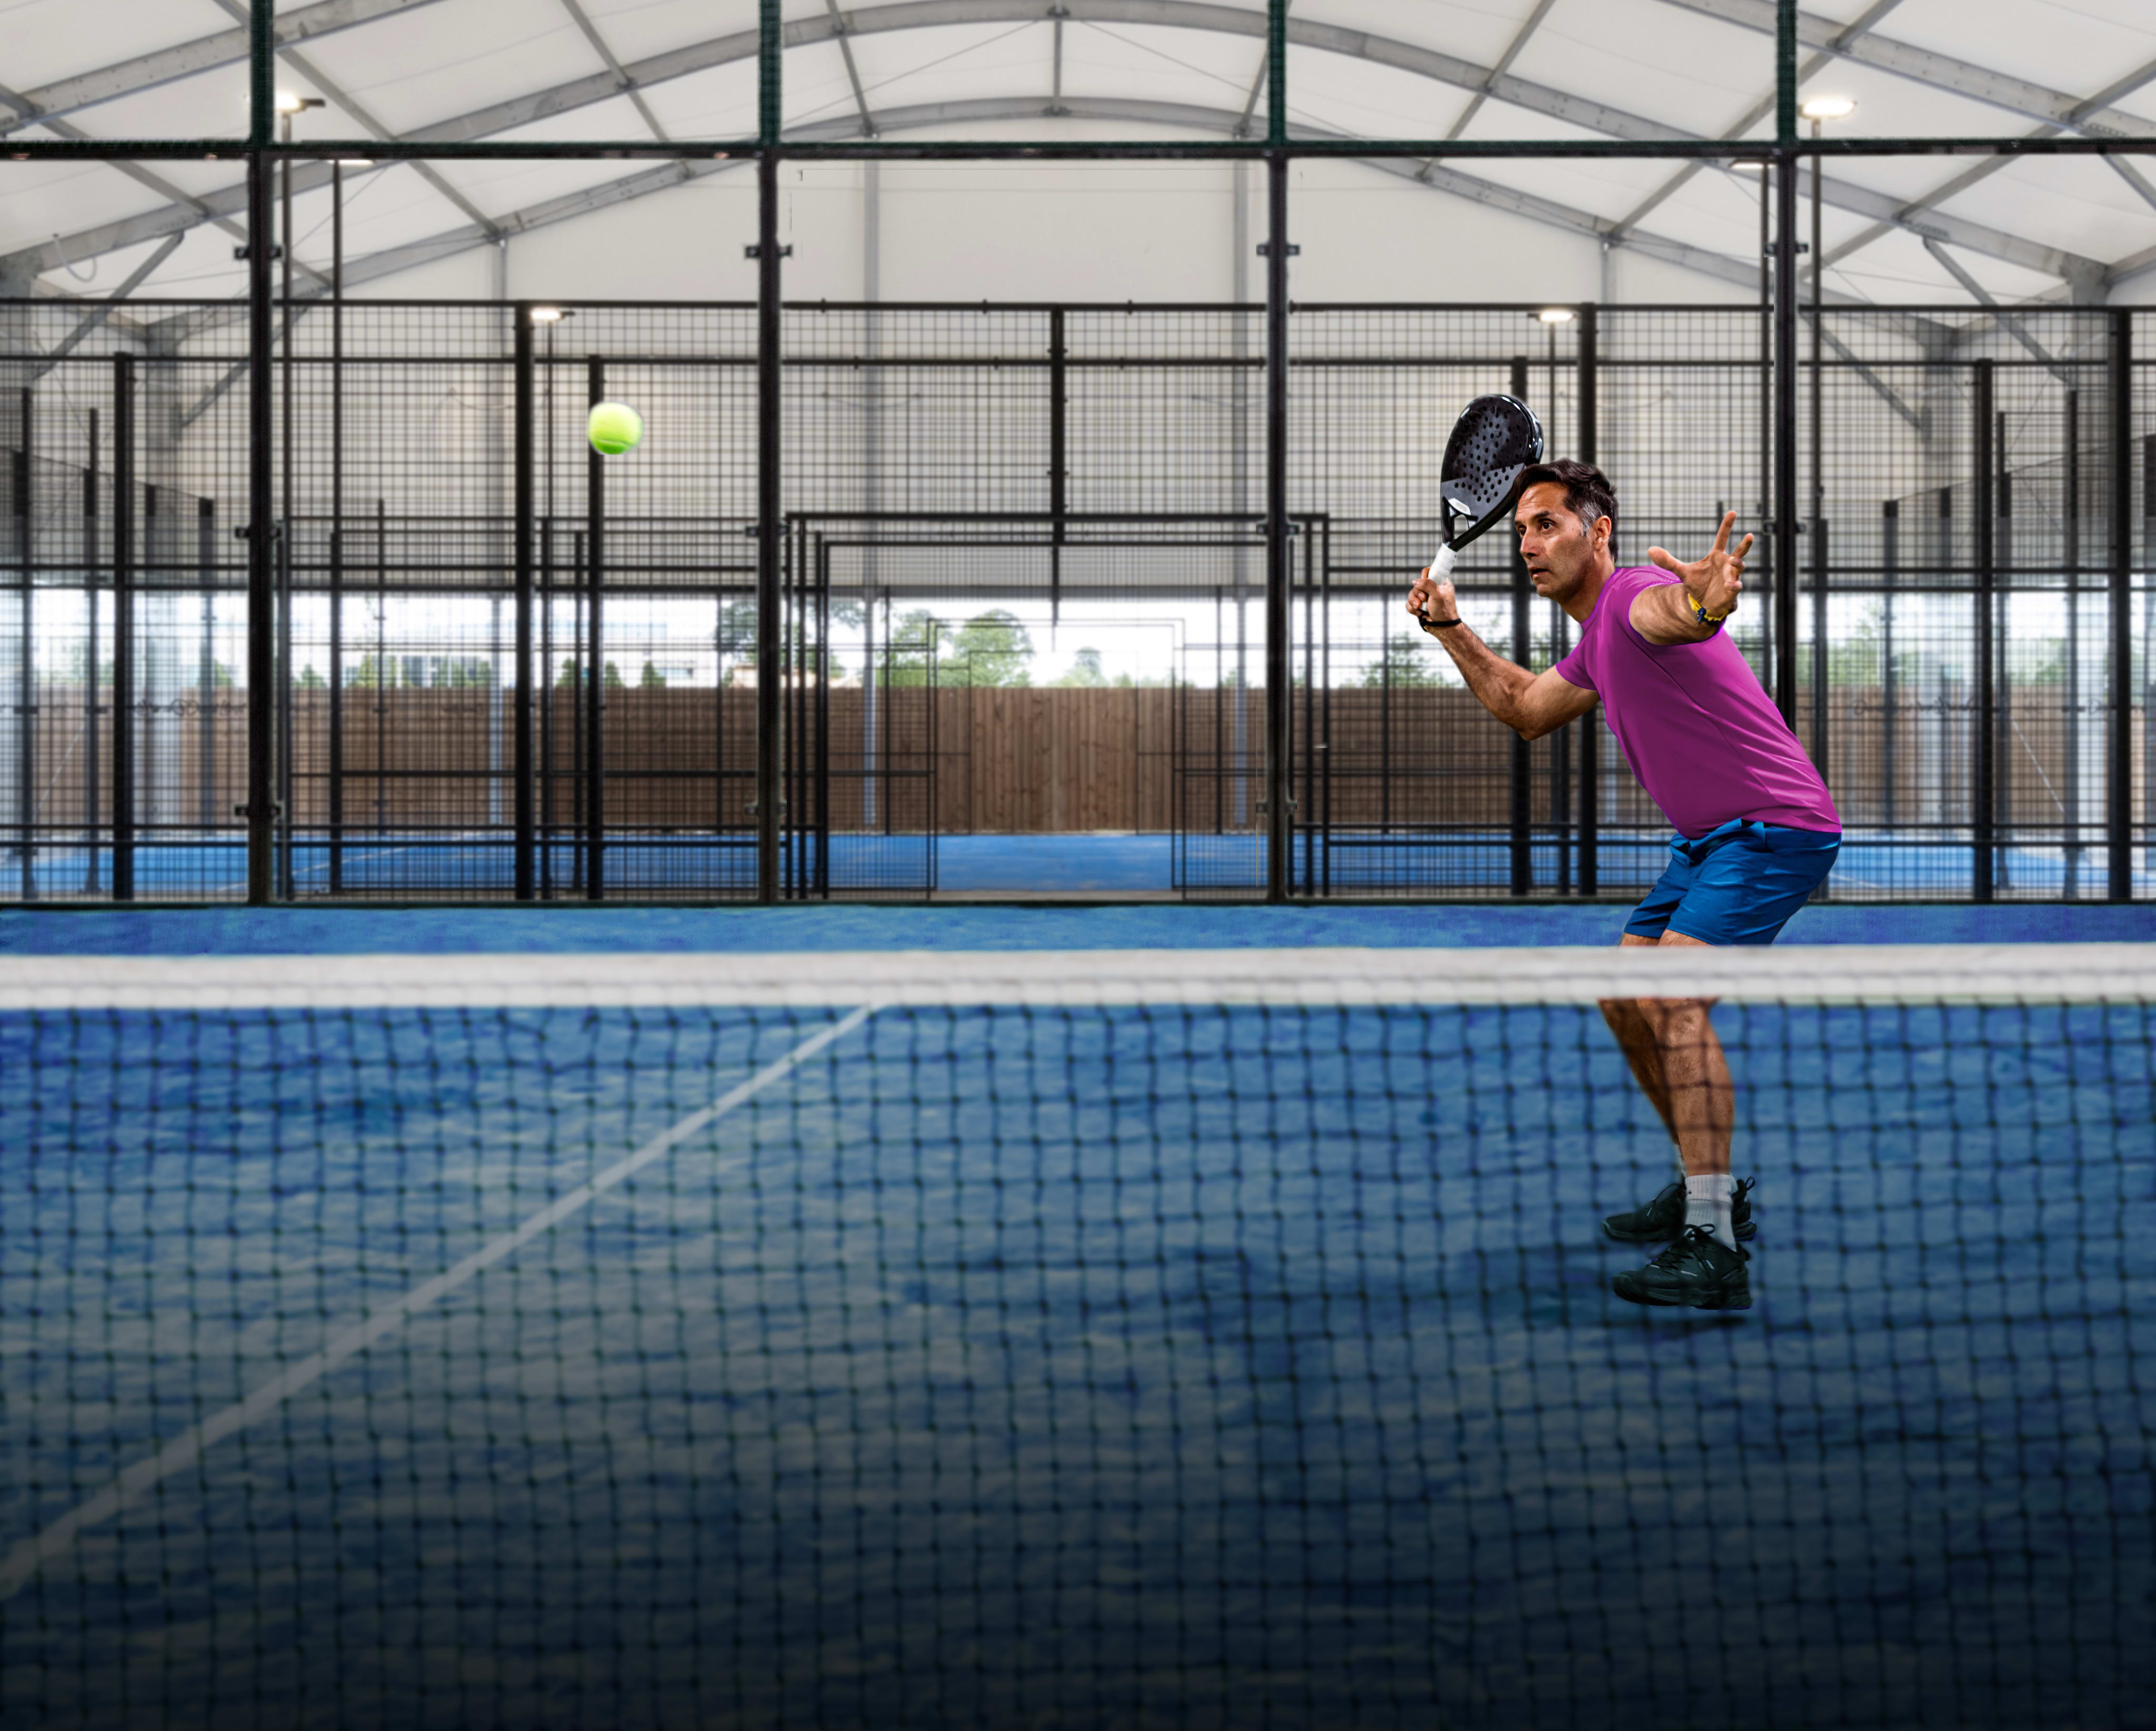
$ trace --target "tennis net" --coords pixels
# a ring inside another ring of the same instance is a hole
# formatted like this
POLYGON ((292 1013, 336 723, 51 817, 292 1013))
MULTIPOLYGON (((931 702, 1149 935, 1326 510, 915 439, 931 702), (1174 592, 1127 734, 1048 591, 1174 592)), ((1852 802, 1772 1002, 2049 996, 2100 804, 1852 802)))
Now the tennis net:
POLYGON ((2156 1384, 2156 964, 2138 946, 1721 952, 1419 950, 0 961, 0 1711, 23 1725, 982 1726, 2105 1725, 2145 1723, 2156 1678, 2151 1440, 2156 1384), (1608 1282, 1642 1261, 1599 1227, 1671 1179, 1671 1143, 1603 1024, 1599 998, 1707 996, 1737 1079, 1736 1172, 1760 1180, 1745 1313, 1635 1308, 1608 1282))

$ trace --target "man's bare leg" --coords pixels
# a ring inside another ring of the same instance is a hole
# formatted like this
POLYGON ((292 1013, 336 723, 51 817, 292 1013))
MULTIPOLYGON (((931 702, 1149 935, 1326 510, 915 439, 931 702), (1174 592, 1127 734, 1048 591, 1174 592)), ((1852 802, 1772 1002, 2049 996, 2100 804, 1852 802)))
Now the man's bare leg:
MULTIPOLYGON (((1635 999, 1603 999, 1599 1006, 1625 1057, 1636 1081, 1668 1130, 1674 1145, 1677 1140, 1677 1130, 1671 1106, 1668 1084, 1664 1071, 1661 1045, 1654 1026, 1635 999)), ((1621 947, 1656 947, 1659 941, 1627 932, 1620 937, 1621 947)), ((1680 1171, 1683 1170, 1680 1151, 1680 1171)))
MULTIPOLYGON (((1728 1174, 1734 1113, 1733 1086, 1726 1056, 1711 1023, 1712 999, 1634 1000, 1656 1032, 1670 1105, 1669 1115, 1687 1176, 1728 1174)), ((1662 948, 1709 948, 1702 941, 1666 930, 1661 939, 1662 948)))
MULTIPOLYGON (((1642 1091, 1656 1107, 1677 1147, 1684 1198, 1683 1225, 1707 1225, 1722 1245, 1735 1249, 1738 1199, 1730 1171, 1730 1148, 1734 1113, 1733 1089, 1727 1059, 1711 1022, 1713 999, 1604 999, 1600 1006, 1642 1091)), ((1638 1213, 1610 1218, 1613 1237, 1660 1236, 1668 1227, 1645 1224, 1656 1216, 1638 1213)), ((1680 933, 1666 933, 1661 942, 1668 948, 1707 947, 1680 933)), ((1627 948, 1655 942, 1625 935, 1627 948)))
MULTIPOLYGON (((1688 1176, 1728 1173, 1733 1112, 1733 1086, 1724 1052, 1711 1024, 1712 999, 1603 999, 1600 1006, 1639 1083, 1678 1145, 1683 1170, 1688 1176)), ((1697 939, 1666 931, 1659 943, 1667 948, 1710 948, 1697 939)), ((1631 948, 1656 942, 1626 933, 1622 943, 1631 948)))

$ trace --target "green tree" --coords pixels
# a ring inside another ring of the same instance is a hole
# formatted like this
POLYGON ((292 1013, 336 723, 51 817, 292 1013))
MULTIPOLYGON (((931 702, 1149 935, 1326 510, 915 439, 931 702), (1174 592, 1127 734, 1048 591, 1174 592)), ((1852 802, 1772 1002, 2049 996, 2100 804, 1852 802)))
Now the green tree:
POLYGON ((1052 684, 1055 686, 1070 688, 1101 688, 1110 684, 1101 665, 1101 651, 1088 647, 1075 650, 1072 668, 1052 684))
POLYGON ((1430 687, 1441 682, 1430 654, 1425 650, 1423 639, 1416 634, 1402 633, 1389 638, 1378 659, 1365 669, 1358 684, 1367 688, 1391 687, 1430 687))
POLYGON ((1023 687, 1031 686, 1029 665, 1034 652, 1029 635, 1015 616, 1004 609, 993 609, 968 620, 952 635, 951 652, 954 676, 946 682, 983 687, 1023 687))
POLYGON ((455 689, 489 689, 492 684, 492 668, 487 659, 477 657, 440 658, 434 662, 432 671, 434 683, 438 686, 455 689))
POLYGON ((397 664, 393 658, 388 660, 386 665, 372 653, 362 656, 347 682, 352 687, 372 689, 378 687, 393 688, 403 683, 397 664))
POLYGON ((560 689, 575 690, 583 682, 579 665, 575 656, 566 656, 562 657, 557 684, 560 689))
POLYGON ((326 681, 312 665, 309 663, 295 679, 294 684, 296 688, 311 690, 326 689, 326 681))
POLYGON ((923 609, 907 612, 891 623, 888 644, 879 648, 884 657, 885 682, 894 687, 921 687, 930 684, 932 670, 937 679, 949 682, 941 660, 952 641, 949 625, 923 609))
POLYGON ((604 663, 603 682, 605 688, 611 690, 625 689, 625 681, 616 663, 609 659, 604 663))
POLYGON ((651 660, 647 657, 643 665, 639 681, 639 689, 654 689, 664 688, 666 683, 665 678, 656 668, 651 660))
MULTIPOLYGON (((745 658, 753 655, 758 645, 757 609, 752 598, 726 604, 721 609, 716 634, 716 646, 721 655, 745 658)), ((832 629, 859 630, 863 624, 865 614, 860 603, 839 598, 829 603, 828 615, 832 629)), ((788 670, 802 665, 804 640, 803 623, 797 610, 793 615, 784 645, 788 670)), ((833 671, 829 646, 819 655, 808 655, 808 664, 828 675, 833 671)))

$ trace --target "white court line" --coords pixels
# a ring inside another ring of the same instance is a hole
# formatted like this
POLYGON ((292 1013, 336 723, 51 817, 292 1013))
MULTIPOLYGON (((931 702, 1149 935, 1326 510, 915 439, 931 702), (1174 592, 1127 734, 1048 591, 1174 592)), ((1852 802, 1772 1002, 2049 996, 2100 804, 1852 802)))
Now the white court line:
POLYGON ((490 1242, 378 1311, 235 1404, 186 1431, 38 1533, 14 1545, 0 1564, 0 1604, 12 1598, 50 1559, 67 1551, 82 1529, 112 1518, 152 1487, 187 1466, 216 1442, 246 1427, 532 1239, 555 1226, 862 1024, 881 1006, 871 1004, 857 1008, 747 1080, 490 1242))

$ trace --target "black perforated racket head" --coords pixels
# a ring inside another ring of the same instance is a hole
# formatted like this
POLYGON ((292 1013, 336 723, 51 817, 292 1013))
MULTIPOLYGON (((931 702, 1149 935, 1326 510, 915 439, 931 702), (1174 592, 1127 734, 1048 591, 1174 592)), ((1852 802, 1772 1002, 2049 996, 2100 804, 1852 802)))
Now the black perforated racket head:
POLYGON ((1445 449, 1440 469, 1440 493, 1447 543, 1458 549, 1483 534, 1511 510, 1522 470, 1543 460, 1544 441, 1540 422, 1527 405, 1510 395, 1491 394, 1474 398, 1459 417, 1445 449))

